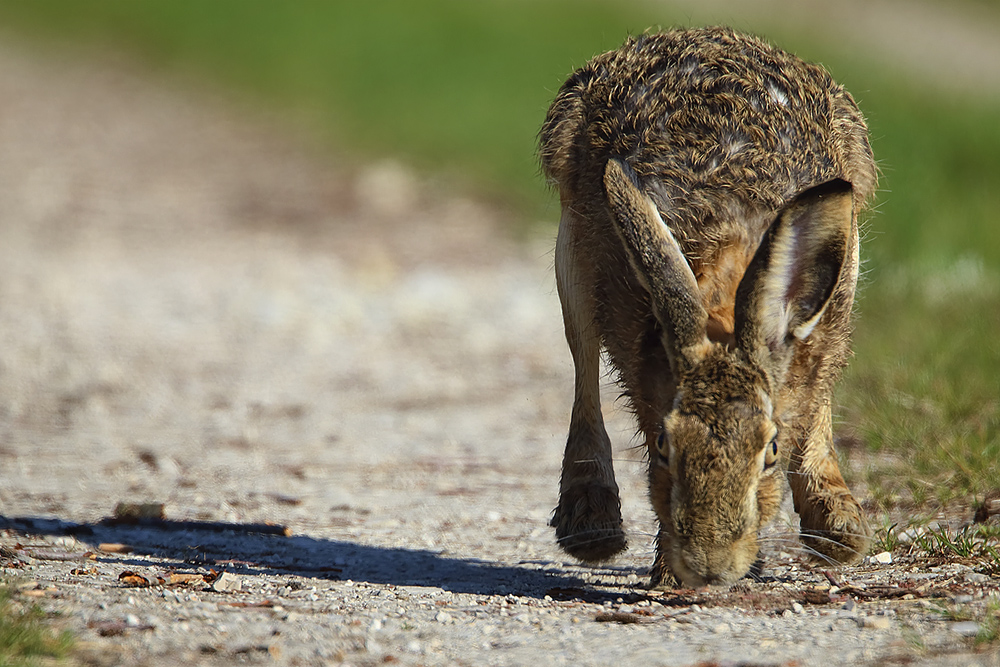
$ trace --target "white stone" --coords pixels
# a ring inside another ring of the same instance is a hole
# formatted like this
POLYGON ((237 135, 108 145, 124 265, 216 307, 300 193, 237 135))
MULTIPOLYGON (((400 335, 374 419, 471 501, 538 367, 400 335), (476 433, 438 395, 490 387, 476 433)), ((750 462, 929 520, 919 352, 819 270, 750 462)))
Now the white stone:
POLYGON ((950 630, 954 633, 964 637, 975 637, 980 632, 980 627, 978 623, 973 621, 965 621, 963 622, 955 622, 950 625, 950 630))
POLYGON ((891 626, 891 619, 884 616, 872 616, 870 617, 864 617, 860 619, 859 618, 861 627, 874 630, 888 630, 891 626))

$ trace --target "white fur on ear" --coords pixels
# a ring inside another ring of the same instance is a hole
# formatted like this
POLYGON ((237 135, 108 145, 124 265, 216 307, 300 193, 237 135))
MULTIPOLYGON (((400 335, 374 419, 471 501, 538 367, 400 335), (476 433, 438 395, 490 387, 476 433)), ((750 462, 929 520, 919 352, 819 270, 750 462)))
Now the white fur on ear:
POLYGON ((793 329, 792 333, 798 340, 805 340, 810 335, 821 318, 826 309, 825 303, 824 306, 811 318, 793 329))
MULTIPOLYGON (((673 252, 682 257, 683 253, 671 230, 662 217, 654 202, 650 198, 645 197, 645 205, 649 218, 659 223, 651 232, 657 233, 661 240, 670 247, 673 252)), ((627 253, 629 263, 635 276, 645 290, 652 292, 653 288, 646 274, 646 270, 634 252, 627 253)))
POLYGON ((697 280, 679 244, 651 198, 645 194, 637 183, 635 174, 626 162, 613 158, 608 160, 605 170, 604 184, 611 221, 622 242, 635 277, 650 295, 654 314, 663 328, 663 342, 672 366, 679 364, 691 366, 704 356, 709 346, 706 330, 707 314, 701 301, 697 280))
POLYGON ((791 301, 788 297, 796 271, 796 244, 797 236, 800 232, 790 225, 782 234, 777 234, 772 243, 769 268, 762 286, 761 304, 762 310, 759 320, 760 332, 767 343, 773 350, 784 344, 792 317, 791 301))
POLYGON ((767 267, 760 284, 759 331, 767 345, 774 351, 785 344, 790 334, 799 340, 805 340, 814 330, 825 312, 833 286, 837 280, 845 258, 842 254, 846 249, 852 216, 852 200, 849 190, 808 199, 786 212, 778 223, 779 227, 771 238, 767 267))

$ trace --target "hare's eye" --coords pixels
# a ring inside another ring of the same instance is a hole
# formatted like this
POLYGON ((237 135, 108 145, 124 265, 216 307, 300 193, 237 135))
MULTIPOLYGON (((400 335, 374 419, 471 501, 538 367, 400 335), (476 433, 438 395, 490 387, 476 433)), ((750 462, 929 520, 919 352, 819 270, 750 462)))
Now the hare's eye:
POLYGON ((775 436, 768 444, 765 449, 764 464, 764 470, 768 470, 775 465, 778 459, 778 451, 777 436, 775 436))
POLYGON ((660 465, 669 468, 669 449, 667 446, 666 435, 664 431, 661 431, 657 437, 656 444, 658 455, 658 461, 660 465))

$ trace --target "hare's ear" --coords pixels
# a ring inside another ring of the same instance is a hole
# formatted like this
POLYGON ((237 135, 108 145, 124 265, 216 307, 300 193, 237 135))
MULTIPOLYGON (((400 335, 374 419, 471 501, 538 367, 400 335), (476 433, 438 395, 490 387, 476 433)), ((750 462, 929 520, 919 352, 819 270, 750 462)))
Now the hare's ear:
POLYGON ((810 189, 801 194, 780 213, 765 235, 738 287, 735 311, 735 333, 738 346, 755 357, 765 368, 782 373, 790 360, 791 342, 795 339, 804 340, 810 335, 824 312, 847 260, 853 225, 853 200, 851 183, 838 179, 810 189))
POLYGON ((653 201, 640 190, 635 173, 625 162, 611 158, 605 168, 604 183, 612 220, 624 245, 634 274, 650 295, 654 313, 664 332, 664 346, 676 372, 694 366, 703 357, 709 345, 706 333, 707 314, 702 305, 696 279, 677 242, 662 219, 653 201))

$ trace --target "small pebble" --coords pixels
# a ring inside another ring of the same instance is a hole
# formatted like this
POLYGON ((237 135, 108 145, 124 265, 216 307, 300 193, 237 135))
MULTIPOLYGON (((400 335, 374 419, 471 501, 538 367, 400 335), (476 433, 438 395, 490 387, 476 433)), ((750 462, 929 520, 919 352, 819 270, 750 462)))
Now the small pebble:
POLYGON ((964 637, 976 637, 981 629, 978 623, 973 621, 963 621, 950 624, 950 630, 954 633, 964 637))
POLYGON ((870 557, 870 561, 874 563, 883 564, 891 564, 893 561, 892 556, 890 552, 886 551, 875 555, 870 557))
POLYGON ((791 609, 795 614, 800 614, 804 613, 804 608, 799 602, 793 602, 791 609))
POLYGON ((859 626, 866 629, 877 630, 888 630, 891 626, 891 619, 883 616, 868 616, 858 618, 859 626))
POLYGON ((223 572, 211 585, 212 590, 219 592, 237 592, 242 590, 242 583, 240 578, 228 572, 223 572))

